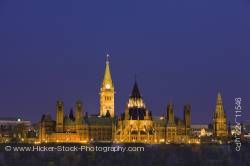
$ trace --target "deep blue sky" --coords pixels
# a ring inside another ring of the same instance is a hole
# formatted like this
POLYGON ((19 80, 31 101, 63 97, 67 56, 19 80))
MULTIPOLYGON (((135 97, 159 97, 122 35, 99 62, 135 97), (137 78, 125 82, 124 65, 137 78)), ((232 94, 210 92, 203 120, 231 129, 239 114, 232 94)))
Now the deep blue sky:
POLYGON ((234 97, 243 97, 244 120, 249 120, 250 78, 250 0, 159 0, 155 1, 143 0, 79 0, 73 1, 55 0, 18 0, 14 1, 0 0, 0 116, 20 116, 33 121, 38 121, 43 113, 50 112, 54 117, 56 99, 59 97, 64 100, 67 113, 74 104, 77 99, 81 99, 84 104, 85 110, 92 114, 99 112, 99 90, 104 72, 105 56, 108 52, 111 56, 111 69, 116 91, 116 113, 123 112, 134 81, 134 75, 136 74, 140 90, 149 109, 158 116, 166 113, 166 104, 171 100, 175 105, 175 113, 182 118, 183 105, 189 102, 192 106, 192 122, 210 122, 215 106, 217 92, 221 90, 225 109, 229 118, 233 119, 234 97))

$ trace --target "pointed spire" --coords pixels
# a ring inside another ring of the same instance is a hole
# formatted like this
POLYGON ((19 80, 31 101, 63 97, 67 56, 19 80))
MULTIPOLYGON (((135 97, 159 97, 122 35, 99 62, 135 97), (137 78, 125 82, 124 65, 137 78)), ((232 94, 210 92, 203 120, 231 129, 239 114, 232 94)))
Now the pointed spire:
POLYGON ((217 95, 216 105, 216 109, 215 112, 216 116, 224 116, 225 112, 224 114, 224 110, 223 106, 222 97, 220 91, 217 95))
POLYGON ((145 104, 141 95, 136 81, 135 81, 132 92, 129 98, 128 105, 129 110, 131 108, 141 108, 145 109, 146 108, 145 104))
POLYGON ((135 84, 134 84, 132 92, 130 97, 133 98, 141 98, 141 95, 136 81, 135 80, 135 84))
POLYGON ((227 122, 226 115, 223 108, 222 97, 220 93, 218 93, 217 98, 216 105, 216 109, 214 113, 213 121, 213 125, 214 135, 217 136, 227 136, 228 134, 227 126, 227 122))
POLYGON ((113 85, 112 82, 111 74, 109 64, 109 56, 110 58, 109 54, 107 54, 106 61, 105 74, 104 75, 103 84, 104 88, 106 85, 112 86, 113 85))
POLYGON ((222 105, 222 97, 220 92, 218 92, 217 97, 217 105, 222 105))

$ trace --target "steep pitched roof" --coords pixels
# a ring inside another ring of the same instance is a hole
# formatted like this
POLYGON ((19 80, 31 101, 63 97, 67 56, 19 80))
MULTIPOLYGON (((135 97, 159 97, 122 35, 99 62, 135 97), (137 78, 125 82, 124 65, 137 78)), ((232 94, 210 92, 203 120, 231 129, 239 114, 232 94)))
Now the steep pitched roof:
POLYGON ((142 97, 139 90, 137 83, 138 82, 135 82, 132 92, 130 98, 142 98, 142 97))
POLYGON ((109 63, 109 58, 108 60, 109 55, 107 55, 106 65, 105 70, 104 76, 103 83, 102 82, 103 86, 104 86, 108 84, 110 84, 111 87, 113 84, 111 75, 109 63))

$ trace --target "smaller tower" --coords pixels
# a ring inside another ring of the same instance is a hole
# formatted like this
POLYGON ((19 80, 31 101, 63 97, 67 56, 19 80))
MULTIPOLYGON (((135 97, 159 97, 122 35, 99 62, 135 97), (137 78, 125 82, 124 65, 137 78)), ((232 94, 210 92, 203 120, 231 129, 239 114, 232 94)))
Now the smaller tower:
POLYGON ((175 124, 174 119, 174 105, 171 103, 167 105, 167 124, 170 125, 174 125, 175 124))
POLYGON ((45 114, 43 114, 39 125, 39 141, 41 142, 45 142, 46 138, 46 127, 44 119, 45 119, 45 114))
POLYGON ((77 101, 75 105, 75 119, 76 123, 80 123, 83 117, 83 109, 82 102, 81 101, 77 101))
POLYGON ((62 101, 58 100, 56 104, 56 132, 63 132, 64 118, 64 105, 62 101))
POLYGON ((177 127, 175 122, 174 111, 174 105, 171 103, 167 105, 167 119, 166 132, 166 136, 165 140, 168 142, 175 142, 176 140, 177 131, 177 127))
POLYGON ((39 127, 39 140, 42 144, 42 142, 46 142, 48 141, 47 138, 47 133, 48 133, 54 132, 54 122, 51 117, 50 114, 43 114, 43 115, 40 122, 39 127))
POLYGON ((218 92, 217 98, 216 107, 213 118, 213 128, 214 136, 219 137, 224 137, 228 136, 227 123, 226 115, 224 111, 222 100, 221 94, 219 93, 218 92))
POLYGON ((184 106, 184 120, 185 130, 185 134, 188 135, 190 134, 191 120, 191 114, 190 116, 191 110, 191 106, 188 104, 184 106))

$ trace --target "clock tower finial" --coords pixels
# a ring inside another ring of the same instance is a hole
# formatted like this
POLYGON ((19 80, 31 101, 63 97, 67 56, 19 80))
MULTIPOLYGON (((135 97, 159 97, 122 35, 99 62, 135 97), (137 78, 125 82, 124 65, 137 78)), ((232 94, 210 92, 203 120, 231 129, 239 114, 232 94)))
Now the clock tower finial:
POLYGON ((106 63, 110 63, 109 62, 110 55, 108 53, 106 56, 106 63))
POLYGON ((109 63, 109 54, 107 54, 106 59, 106 64, 104 76, 104 79, 103 79, 100 91, 100 116, 106 116, 107 113, 109 113, 111 117, 114 117, 114 93, 115 95, 114 87, 111 75, 109 63))

